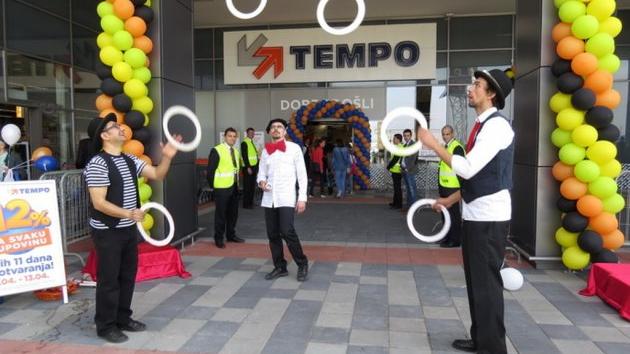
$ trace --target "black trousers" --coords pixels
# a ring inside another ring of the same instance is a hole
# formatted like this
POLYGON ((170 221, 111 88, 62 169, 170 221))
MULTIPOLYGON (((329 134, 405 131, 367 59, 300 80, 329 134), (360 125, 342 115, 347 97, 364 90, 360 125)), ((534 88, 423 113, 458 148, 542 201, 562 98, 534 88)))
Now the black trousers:
POLYGON ((243 197, 242 204, 243 208, 249 208, 253 207, 253 203, 254 195, 256 184, 256 180, 258 172, 258 165, 251 167, 252 171, 251 175, 247 173, 247 168, 243 168, 243 197))
POLYGON ((402 207, 402 186, 401 188, 402 174, 400 173, 391 173, 393 181, 394 194, 393 195, 393 207, 402 207))
POLYGON ((284 257, 282 240, 284 239, 291 254, 298 267, 308 266, 308 261, 303 252, 298 236, 295 231, 294 226, 294 217, 295 209, 292 207, 281 207, 277 208, 265 208, 265 219, 268 238, 274 266, 276 268, 286 269, 287 263, 284 257))
POLYGON ((116 325, 126 325, 129 321, 132 313, 131 306, 134 289, 138 263, 137 240, 138 231, 135 225, 125 228, 100 230, 92 228, 92 234, 98 260, 97 277, 95 321, 98 335, 102 335, 114 329, 116 325))
MULTIPOLYGON (((456 244, 460 246, 461 242, 462 224, 460 202, 457 202, 447 209, 450 215, 451 222, 451 226, 447 234, 442 242, 446 242, 456 244)), ((459 188, 446 188, 439 185, 439 196, 443 198, 447 197, 459 190, 459 188)))
POLYGON ((503 286, 500 271, 504 257, 504 250, 509 227, 509 221, 495 222, 478 222, 465 220, 463 224, 464 234, 462 248, 465 274, 472 325, 470 330, 471 338, 475 341, 477 348, 477 353, 490 354, 502 354, 507 353, 505 338, 503 286))
POLYGON ((311 172, 311 176, 312 182, 309 187, 309 194, 314 196, 314 192, 315 182, 317 179, 319 181, 320 191, 320 195, 325 195, 326 180, 326 176, 325 173, 317 172, 311 172))
POLYGON ((235 235, 235 228, 238 216, 238 190, 235 184, 234 186, 224 189, 214 189, 215 209, 215 218, 214 223, 215 233, 214 235, 215 241, 223 241, 224 233, 227 239, 233 238, 235 235))

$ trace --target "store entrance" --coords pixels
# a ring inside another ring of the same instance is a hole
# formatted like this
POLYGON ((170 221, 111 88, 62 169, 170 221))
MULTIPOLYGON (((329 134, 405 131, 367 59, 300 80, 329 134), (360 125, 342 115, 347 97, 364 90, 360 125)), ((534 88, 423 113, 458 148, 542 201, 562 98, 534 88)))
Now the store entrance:
POLYGON ((307 126, 304 137, 310 138, 311 143, 319 139, 325 139, 328 144, 334 145, 338 139, 342 141, 346 145, 352 141, 353 134, 351 124, 338 119, 319 119, 319 120, 310 122, 307 126))

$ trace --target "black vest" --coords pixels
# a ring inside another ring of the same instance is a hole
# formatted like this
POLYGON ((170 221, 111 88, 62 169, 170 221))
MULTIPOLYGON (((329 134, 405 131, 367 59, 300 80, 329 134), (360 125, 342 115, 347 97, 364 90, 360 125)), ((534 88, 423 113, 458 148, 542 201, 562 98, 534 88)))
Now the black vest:
MULTIPOLYGON (((461 195, 465 202, 469 203, 480 197, 493 194, 501 190, 506 189, 510 190, 512 187, 512 173, 514 149, 514 141, 512 141, 508 147, 499 151, 491 161, 473 177, 469 179, 460 179, 461 185, 461 195)), ((476 135, 478 135, 486 122, 497 117, 508 120, 498 112, 495 112, 486 119, 481 125, 476 135)), ((476 136, 473 138, 476 140, 476 136)))
MULTIPOLYGON (((112 155, 105 152, 97 154, 105 161, 107 165, 110 184, 107 190, 106 200, 122 208, 123 203, 124 193, 123 178, 114 161, 112 155)), ((92 203, 90 203, 90 216, 94 219, 100 221, 110 228, 116 227, 121 219, 107 215, 95 209, 92 203)), ((134 182, 137 208, 140 208, 140 201, 137 180, 137 170, 134 161, 124 153, 121 155, 126 163, 132 176, 134 182)))

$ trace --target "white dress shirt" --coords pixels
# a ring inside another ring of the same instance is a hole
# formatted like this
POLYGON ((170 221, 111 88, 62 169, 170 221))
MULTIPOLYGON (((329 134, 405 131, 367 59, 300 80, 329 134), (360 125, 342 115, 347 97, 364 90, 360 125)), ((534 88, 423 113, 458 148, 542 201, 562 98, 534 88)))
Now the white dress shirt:
POLYGON ((262 207, 272 208, 279 207, 295 207, 296 203, 296 180, 298 184, 298 201, 307 201, 307 184, 308 182, 306 170, 301 148, 295 143, 286 141, 286 151, 281 151, 277 150, 270 156, 264 148, 260 160, 260 166, 257 178, 257 183, 264 181, 271 185, 271 190, 264 192, 261 204, 262 207))
MULTIPOLYGON (((489 163, 500 151, 508 147, 514 139, 514 133, 510 124, 507 120, 498 117, 490 120, 485 124, 477 135, 474 146, 471 151, 467 153, 465 157, 454 155, 451 160, 452 170, 459 176, 465 179, 470 179, 489 163)), ((504 189, 492 194, 480 197, 468 203, 462 200, 462 219, 472 221, 507 221, 511 219, 511 197, 508 189, 504 189)), ((476 120, 482 123, 492 114, 498 110, 494 106, 478 116, 476 120)))

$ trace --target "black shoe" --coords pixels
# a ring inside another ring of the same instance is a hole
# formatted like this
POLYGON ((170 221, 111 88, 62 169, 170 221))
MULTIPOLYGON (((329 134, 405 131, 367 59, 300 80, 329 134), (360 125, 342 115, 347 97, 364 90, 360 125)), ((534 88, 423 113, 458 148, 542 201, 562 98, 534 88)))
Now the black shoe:
POLYGON ((443 248, 453 248, 460 247, 460 244, 451 242, 446 242, 444 243, 440 243, 440 247, 443 248))
POLYGON ((452 346, 454 348, 458 350, 470 352, 476 352, 477 349, 475 344, 473 340, 469 339, 458 339, 453 341, 452 346))
POLYGON ((121 332, 122 331, 117 328, 115 328, 103 334, 98 334, 99 337, 104 339, 108 342, 113 343, 121 343, 125 342, 129 339, 128 336, 121 332))
POLYGON ((243 243, 245 242, 245 240, 237 236, 234 236, 230 238, 225 239, 228 241, 226 242, 243 243))
POLYGON ((225 248, 225 243, 221 240, 215 240, 215 244, 217 248, 225 248))
POLYGON ((271 272, 265 275, 265 280, 272 280, 281 277, 288 276, 288 271, 285 269, 278 268, 274 268, 271 272))
POLYGON ((146 330, 146 326, 144 323, 131 319, 130 319, 128 323, 125 325, 118 325, 118 328, 123 331, 134 332, 141 332, 146 330))
POLYGON ((297 281, 302 282, 303 282, 307 279, 308 273, 308 266, 306 265, 298 268, 297 277, 297 281))

